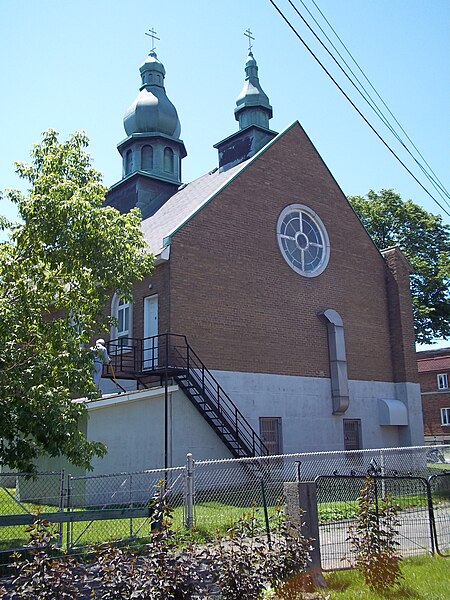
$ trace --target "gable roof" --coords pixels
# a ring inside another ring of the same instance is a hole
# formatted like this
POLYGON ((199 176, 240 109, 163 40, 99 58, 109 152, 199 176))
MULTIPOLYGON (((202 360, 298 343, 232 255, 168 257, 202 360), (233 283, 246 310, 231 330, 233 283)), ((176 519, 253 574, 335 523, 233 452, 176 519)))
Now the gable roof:
POLYGON ((299 121, 295 121, 275 137, 251 158, 223 172, 215 169, 188 184, 180 186, 179 191, 175 194, 153 215, 142 221, 141 226, 142 231, 152 253, 157 257, 170 243, 170 238, 200 210, 264 152, 299 121))

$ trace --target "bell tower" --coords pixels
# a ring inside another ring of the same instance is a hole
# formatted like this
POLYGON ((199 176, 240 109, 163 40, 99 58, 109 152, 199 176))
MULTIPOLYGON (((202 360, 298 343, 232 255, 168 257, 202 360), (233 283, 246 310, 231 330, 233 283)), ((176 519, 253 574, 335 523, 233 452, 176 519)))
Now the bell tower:
POLYGON ((278 134, 269 128, 269 120, 274 116, 268 97, 263 90, 259 80, 257 63, 253 55, 251 40, 254 40, 249 29, 245 33, 249 40, 248 56, 245 67, 245 80, 243 88, 236 101, 236 106, 234 110, 235 118, 239 123, 239 131, 235 133, 214 145, 219 154, 219 170, 224 171, 251 157, 278 134))
POLYGON ((167 96, 164 85, 166 71, 163 64, 159 61, 154 47, 155 33, 152 28, 151 33, 153 44, 148 57, 140 68, 141 82, 138 95, 126 112, 124 118, 124 127, 127 137, 118 144, 118 150, 122 157, 122 180, 112 186, 107 194, 106 205, 112 206, 125 213, 135 206, 141 209, 143 219, 153 214, 176 192, 181 183, 181 161, 186 155, 186 150, 183 142, 180 138, 181 126, 176 109, 167 96))

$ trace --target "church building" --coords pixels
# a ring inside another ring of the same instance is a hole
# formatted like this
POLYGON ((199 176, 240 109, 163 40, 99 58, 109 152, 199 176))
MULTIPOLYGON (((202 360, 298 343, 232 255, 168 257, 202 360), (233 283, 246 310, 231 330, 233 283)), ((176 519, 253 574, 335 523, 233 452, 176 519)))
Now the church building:
POLYGON ((152 50, 140 69, 141 89, 123 118, 126 137, 117 147, 123 159, 123 178, 110 189, 105 203, 124 213, 137 206, 142 214, 142 230, 156 261, 153 273, 135 285, 132 303, 113 295, 110 313, 118 318, 107 343, 113 369, 105 367, 101 398, 89 404, 88 437, 108 444, 108 456, 94 461, 95 473, 136 470, 184 464, 187 451, 197 459, 416 445, 423 444, 423 423, 415 351, 408 262, 396 247, 379 252, 298 120, 279 133, 271 130, 272 106, 260 83, 256 59, 250 50, 245 67, 245 82, 234 109, 238 129, 216 144, 218 165, 190 183, 182 182, 182 161, 187 154, 176 109, 165 93, 165 67, 152 50))

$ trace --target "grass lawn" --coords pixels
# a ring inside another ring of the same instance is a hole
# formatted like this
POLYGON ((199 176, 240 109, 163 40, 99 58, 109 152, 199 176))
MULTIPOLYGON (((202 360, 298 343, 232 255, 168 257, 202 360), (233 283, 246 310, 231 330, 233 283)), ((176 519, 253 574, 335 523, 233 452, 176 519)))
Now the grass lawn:
MULTIPOLYGON (((147 537, 150 525, 148 519, 137 518, 133 519, 120 519, 89 522, 77 522, 72 525, 71 540, 77 546, 131 538, 141 539, 147 537)), ((249 507, 216 501, 196 502, 195 513, 197 527, 196 538, 208 539, 217 535, 217 533, 224 534, 230 526, 240 518, 256 510, 256 515, 261 526, 265 527, 265 517, 262 507, 251 507, 251 500, 248 499, 249 507)), ((349 501, 323 502, 318 504, 319 522, 324 523, 354 518, 357 512, 357 503, 354 499, 349 501)), ((15 488, 4 489, 0 486, 0 515, 21 514, 27 512, 36 513, 38 509, 42 512, 55 512, 58 507, 46 505, 39 506, 24 502, 21 508, 14 500, 15 488)), ((0 527, 0 550, 20 547, 27 543, 28 535, 22 526, 0 527)), ((426 495, 396 497, 395 501, 401 508, 422 507, 426 506, 426 495)), ((182 506, 177 506, 173 513, 173 529, 184 531, 184 514, 182 506)), ((436 493, 435 500, 448 500, 448 493, 436 493)), ((68 524, 63 524, 63 545, 66 545, 68 524)), ((272 505, 267 507, 268 517, 275 513, 276 507, 272 505)), ((440 469, 450 466, 439 463, 436 467, 440 469)))
POLYGON ((450 470, 450 463, 430 463, 426 466, 428 466, 428 468, 439 471, 445 471, 450 470))
POLYGON ((402 571, 404 578, 399 587, 391 591, 380 594, 372 592, 365 586, 363 578, 357 571, 338 571, 324 574, 329 587, 321 592, 321 598, 332 600, 354 600, 358 599, 373 600, 389 599, 394 600, 406 599, 429 600, 450 600, 450 558, 425 556, 402 560, 402 571))

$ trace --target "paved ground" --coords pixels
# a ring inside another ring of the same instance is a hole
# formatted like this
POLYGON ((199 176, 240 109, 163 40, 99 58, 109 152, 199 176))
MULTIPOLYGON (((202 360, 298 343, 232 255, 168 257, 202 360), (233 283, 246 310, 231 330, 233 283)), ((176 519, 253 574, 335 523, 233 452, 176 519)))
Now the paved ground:
MULTIPOLYGON (((352 566, 352 556, 350 544, 347 540, 350 525, 355 523, 354 519, 320 525, 320 539, 322 566, 326 570, 347 568, 352 566)), ((398 540, 400 544, 399 549, 402 556, 412 556, 424 554, 431 552, 431 536, 428 511, 424 509, 407 510, 399 514, 400 522, 398 540)), ((434 513, 435 518, 439 550, 444 554, 450 555, 450 506, 436 507, 434 513)))

